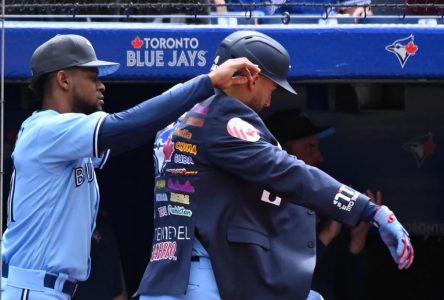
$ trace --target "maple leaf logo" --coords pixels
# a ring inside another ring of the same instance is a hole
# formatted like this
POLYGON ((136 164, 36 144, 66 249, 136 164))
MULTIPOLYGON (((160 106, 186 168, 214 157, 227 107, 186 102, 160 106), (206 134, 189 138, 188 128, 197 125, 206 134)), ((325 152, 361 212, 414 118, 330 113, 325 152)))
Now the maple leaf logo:
POLYGON ((416 55, 415 54, 418 50, 417 44, 416 46, 412 40, 411 42, 409 42, 405 49, 406 49, 407 53, 412 56, 412 55, 416 55))
POLYGON ((139 36, 135 36, 137 37, 131 41, 132 46, 136 49, 140 49, 144 44, 144 42, 139 36))

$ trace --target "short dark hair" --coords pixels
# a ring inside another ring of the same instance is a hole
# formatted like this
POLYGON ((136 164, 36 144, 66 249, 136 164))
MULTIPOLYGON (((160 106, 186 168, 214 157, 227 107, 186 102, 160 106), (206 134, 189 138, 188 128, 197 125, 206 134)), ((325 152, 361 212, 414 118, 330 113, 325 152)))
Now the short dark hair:
POLYGON ((45 93, 50 89, 51 85, 51 80, 54 75, 57 72, 53 72, 45 74, 44 74, 36 78, 31 79, 30 83, 28 87, 34 94, 39 102, 42 103, 44 98, 45 93))

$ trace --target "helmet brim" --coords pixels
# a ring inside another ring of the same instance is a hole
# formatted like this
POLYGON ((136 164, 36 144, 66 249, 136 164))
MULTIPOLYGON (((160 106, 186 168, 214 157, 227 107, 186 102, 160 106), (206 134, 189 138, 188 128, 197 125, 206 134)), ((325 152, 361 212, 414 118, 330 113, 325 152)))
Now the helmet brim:
POLYGON ((287 80, 282 80, 277 78, 273 78, 273 77, 263 73, 260 73, 264 76, 268 78, 272 81, 274 82, 282 88, 291 93, 297 95, 297 93, 292 87, 287 80))
POLYGON ((279 82, 276 82, 279 86, 291 93, 297 95, 297 93, 288 82, 289 81, 283 81, 279 82))

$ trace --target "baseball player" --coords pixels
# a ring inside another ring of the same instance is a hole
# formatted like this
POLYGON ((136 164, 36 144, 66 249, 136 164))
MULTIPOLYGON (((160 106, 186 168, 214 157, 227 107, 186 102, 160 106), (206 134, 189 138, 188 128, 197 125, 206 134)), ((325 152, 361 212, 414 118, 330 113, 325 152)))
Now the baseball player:
POLYGON ((308 165, 282 150, 257 113, 264 107, 269 107, 273 90, 283 88, 290 92, 295 92, 286 79, 290 66, 290 58, 285 48, 269 36, 253 31, 237 31, 224 39, 218 50, 214 64, 219 65, 231 57, 245 56, 261 67, 261 75, 254 75, 254 80, 245 84, 218 90, 215 95, 198 104, 176 122, 158 133, 155 146, 163 151, 156 151, 155 214, 153 241, 150 259, 136 294, 142 299, 228 299, 232 300, 255 299, 323 299, 317 294, 310 294, 311 279, 315 263, 315 211, 353 227, 363 220, 377 223, 382 237, 400 269, 408 268, 413 261, 413 249, 406 231, 387 207, 380 207, 369 201, 368 197, 342 184, 317 168, 308 165))
POLYGON ((33 75, 31 84, 33 89, 42 101, 41 110, 35 111, 21 126, 12 156, 14 167, 8 201, 8 220, 2 247, 2 277, 6 285, 1 299, 70 299, 76 290, 77 282, 87 279, 90 268, 90 241, 99 204, 99 191, 94 168, 103 167, 110 153, 118 153, 132 149, 149 140, 158 131, 196 103, 210 97, 214 92, 214 87, 222 88, 252 80, 250 72, 253 76, 260 70, 244 58, 231 60, 220 70, 216 70, 192 80, 128 110, 113 114, 108 114, 102 111, 105 87, 98 77, 115 72, 120 67, 118 63, 98 60, 92 45, 86 38, 76 35, 57 35, 39 46, 32 55, 31 66, 33 75), (239 71, 245 72, 247 76, 232 76, 239 71))

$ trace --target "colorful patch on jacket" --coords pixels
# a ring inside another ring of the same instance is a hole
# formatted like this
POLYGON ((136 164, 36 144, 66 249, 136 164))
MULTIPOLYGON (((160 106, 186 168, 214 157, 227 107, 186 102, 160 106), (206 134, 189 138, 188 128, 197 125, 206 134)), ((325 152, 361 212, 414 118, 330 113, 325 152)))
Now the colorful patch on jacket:
POLYGON ((156 140, 154 144, 154 152, 153 154, 154 158, 154 162, 156 175, 161 174, 167 162, 170 162, 174 151, 174 143, 172 140, 172 133, 176 126, 170 125, 158 133, 156 140))
POLYGON ((260 138, 260 131, 255 128, 254 126, 247 122, 237 117, 234 117, 229 120, 227 124, 227 132, 232 136, 236 138, 250 142, 257 142, 260 138))

